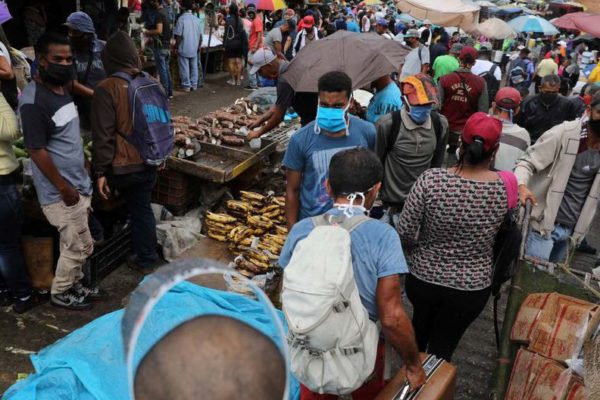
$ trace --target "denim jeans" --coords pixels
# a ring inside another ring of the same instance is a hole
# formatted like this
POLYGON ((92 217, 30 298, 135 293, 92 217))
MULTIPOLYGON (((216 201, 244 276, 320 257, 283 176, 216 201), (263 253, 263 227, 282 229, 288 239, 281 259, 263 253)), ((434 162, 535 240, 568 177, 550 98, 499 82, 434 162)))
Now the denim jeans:
MULTIPOLYGON (((250 74, 250 70, 252 67, 252 65, 248 63, 247 68, 247 74, 248 76, 247 85, 253 87, 257 87, 258 83, 257 74, 250 74)), ((251 59, 254 53, 249 53, 248 55, 248 59, 251 59)))
POLYGON ((153 52, 155 60, 156 66, 160 79, 162 85, 166 92, 167 96, 172 96, 173 92, 171 76, 169 67, 170 65, 169 61, 170 59, 170 49, 163 49, 153 48, 153 52))
POLYGON ((133 248, 136 258, 136 263, 142 267, 150 267, 154 262, 158 260, 158 255, 156 249, 157 245, 155 217, 151 207, 151 193, 155 184, 157 175, 156 170, 150 168, 145 171, 121 175, 115 175, 109 176, 109 182, 111 187, 119 192, 124 199, 129 213, 131 228, 133 248))
POLYGON ((570 237, 573 232, 573 228, 569 228, 560 224, 556 224, 549 238, 545 238, 538 232, 531 229, 528 236, 526 250, 526 254, 540 259, 555 263, 558 262, 562 262, 566 259, 568 247, 570 241, 570 237))
POLYGON ((198 64, 198 56, 192 57, 184 57, 180 55, 178 58, 179 72, 180 74, 181 86, 186 89, 189 88, 196 89, 198 86, 198 77, 199 73, 198 64))
POLYGON ((23 220, 23 212, 20 194, 17 189, 16 184, 0 184, 0 290, 9 290, 13 297, 23 298, 28 296, 31 292, 31 284, 26 272, 24 259, 20 247, 20 239, 23 220))

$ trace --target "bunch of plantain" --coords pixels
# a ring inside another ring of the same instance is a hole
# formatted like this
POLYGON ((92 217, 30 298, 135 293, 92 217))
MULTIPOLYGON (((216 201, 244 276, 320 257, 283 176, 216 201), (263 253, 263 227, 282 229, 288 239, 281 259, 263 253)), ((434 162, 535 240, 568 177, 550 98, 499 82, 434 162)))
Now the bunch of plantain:
POLYGON ((206 215, 205 221, 204 222, 207 229, 207 236, 215 240, 222 242, 227 242, 229 233, 236 228, 237 219, 226 214, 213 213, 209 211, 206 215))
POLYGON ((273 226, 274 224, 272 220, 264 216, 260 215, 249 215, 247 218, 247 222, 249 226, 259 229, 264 230, 270 230, 273 226))
POLYGON ((245 220, 248 214, 252 213, 254 211, 254 207, 249 202, 241 200, 229 200, 226 202, 226 206, 228 214, 237 218, 245 220))

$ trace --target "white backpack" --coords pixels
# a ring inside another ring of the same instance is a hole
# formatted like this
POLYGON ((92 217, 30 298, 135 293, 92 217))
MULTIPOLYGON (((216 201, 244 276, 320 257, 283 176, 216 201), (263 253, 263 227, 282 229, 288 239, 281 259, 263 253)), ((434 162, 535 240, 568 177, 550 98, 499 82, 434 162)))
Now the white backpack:
POLYGON ((360 387, 374 371, 379 335, 379 331, 375 323, 370 320, 367 311, 362 304, 353 274, 350 231, 370 218, 360 215, 349 219, 343 219, 339 225, 333 225, 326 215, 313 218, 315 228, 306 238, 297 244, 290 261, 284 272, 282 297, 283 309, 289 328, 288 337, 292 372, 299 381, 313 392, 341 395, 348 394, 360 387))

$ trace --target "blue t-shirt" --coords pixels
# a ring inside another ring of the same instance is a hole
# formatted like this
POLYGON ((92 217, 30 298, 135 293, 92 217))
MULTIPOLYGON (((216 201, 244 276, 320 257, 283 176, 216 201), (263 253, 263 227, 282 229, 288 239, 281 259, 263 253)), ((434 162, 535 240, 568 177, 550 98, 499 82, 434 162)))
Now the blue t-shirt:
POLYGON ((198 55, 202 34, 202 29, 200 20, 194 16, 190 11, 183 13, 178 19, 174 29, 174 35, 181 37, 181 41, 178 47, 178 52, 180 56, 185 57, 192 58, 198 55))
POLYGON ((302 180, 300 190, 300 201, 299 220, 309 217, 323 214, 332 207, 333 203, 326 190, 325 183, 328 176, 328 170, 331 159, 337 152, 348 149, 362 147, 373 150, 375 145, 376 130, 374 124, 349 115, 349 135, 341 137, 331 137, 323 133, 315 134, 315 121, 308 124, 292 135, 282 164, 287 168, 302 173, 302 180))
MULTIPOLYGON (((351 232, 351 247, 353 270, 361 300, 368 312, 370 318, 374 321, 378 320, 376 293, 378 279, 396 274, 405 274, 409 272, 397 232, 390 225, 374 219, 362 223, 351 232)), ((313 219, 306 219, 295 224, 289 234, 280 256, 279 261, 280 267, 285 268, 289 263, 297 243, 307 237, 314 227, 313 219)), ((341 211, 333 209, 326 214, 340 215, 341 211)))
POLYGON ((346 29, 347 31, 360 33, 360 29, 358 23, 355 21, 348 21, 350 22, 346 22, 346 29))
POLYGON ((384 115, 400 109, 402 106, 401 93, 396 83, 392 82, 379 92, 378 90, 373 97, 367 109, 366 119, 374 124, 380 117, 384 115))

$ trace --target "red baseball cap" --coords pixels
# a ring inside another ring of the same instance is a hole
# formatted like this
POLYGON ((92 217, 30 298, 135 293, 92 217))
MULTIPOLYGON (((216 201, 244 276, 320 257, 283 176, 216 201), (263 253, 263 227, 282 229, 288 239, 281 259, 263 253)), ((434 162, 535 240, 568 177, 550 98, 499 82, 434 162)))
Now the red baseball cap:
POLYGON ((461 139, 463 143, 468 144, 474 143, 477 137, 481 138, 483 142, 484 151, 488 152, 496 147, 499 143, 502 131, 502 121, 483 112, 476 112, 467 120, 461 134, 461 139))
POLYGON ((461 60, 468 57, 472 58, 473 61, 477 59, 478 55, 478 53, 476 49, 470 46, 464 46, 460 53, 459 58, 461 60))
POLYGON ((498 91, 496 95, 494 100, 496 105, 504 109, 511 110, 515 110, 520 104, 522 99, 520 94, 518 90, 512 87, 504 87, 498 91))
POLYGON ((314 25, 314 17, 310 15, 306 15, 302 20, 302 21, 303 28, 312 28, 314 25))

